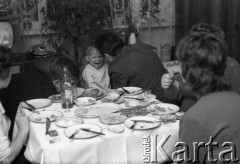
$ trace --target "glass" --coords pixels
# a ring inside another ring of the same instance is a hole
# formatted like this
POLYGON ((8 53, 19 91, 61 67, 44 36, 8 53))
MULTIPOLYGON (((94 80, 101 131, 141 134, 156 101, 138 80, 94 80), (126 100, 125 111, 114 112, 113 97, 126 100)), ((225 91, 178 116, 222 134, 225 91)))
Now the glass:
POLYGON ((72 86, 72 92, 74 101, 76 98, 77 100, 78 95, 77 94, 77 87, 76 86, 72 86))
POLYGON ((63 69, 64 74, 64 78, 61 82, 61 90, 62 104, 62 108, 65 109, 69 109, 73 107, 73 91, 71 81, 69 79, 66 68, 64 66, 64 71, 63 69))
POLYGON ((151 102, 156 100, 156 95, 152 94, 152 90, 150 89, 145 89, 145 94, 144 92, 145 100, 151 102))
POLYGON ((169 123, 173 123, 177 121, 175 120, 177 120, 175 115, 171 114, 167 114, 163 115, 160 115, 159 118, 160 121, 165 124, 169 123))

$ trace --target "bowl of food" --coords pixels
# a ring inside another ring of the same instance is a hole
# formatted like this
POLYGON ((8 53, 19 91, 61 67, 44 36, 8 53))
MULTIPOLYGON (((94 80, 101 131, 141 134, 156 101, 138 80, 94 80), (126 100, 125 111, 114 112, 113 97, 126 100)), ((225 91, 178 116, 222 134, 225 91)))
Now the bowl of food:
POLYGON ((55 123, 57 126, 65 128, 71 126, 78 124, 82 124, 83 123, 83 119, 79 117, 60 117, 62 118, 58 118, 55 123))
POLYGON ((50 99, 52 103, 61 103, 62 99, 61 94, 55 94, 57 95, 53 95, 49 97, 47 98, 50 99))
POLYGON ((125 101, 124 97, 118 94, 109 94, 109 95, 101 99, 101 102, 104 103, 115 103, 120 104, 124 102, 125 101))
POLYGON ((89 88, 87 89, 86 89, 82 92, 81 97, 92 97, 96 99, 100 99, 104 97, 105 96, 107 95, 101 90, 97 88, 89 88))
POLYGON ((139 100, 129 99, 131 100, 127 100, 126 99, 125 104, 127 107, 132 107, 141 105, 139 100))
POLYGON ((92 97, 81 97, 79 98, 78 98, 74 100, 75 104, 81 107, 82 106, 86 106, 91 105, 96 103, 96 99, 92 97))
POLYGON ((177 105, 166 103, 160 103, 158 104, 153 104, 148 107, 148 111, 152 114, 161 114, 159 115, 166 114, 175 113, 179 111, 180 109, 177 105))

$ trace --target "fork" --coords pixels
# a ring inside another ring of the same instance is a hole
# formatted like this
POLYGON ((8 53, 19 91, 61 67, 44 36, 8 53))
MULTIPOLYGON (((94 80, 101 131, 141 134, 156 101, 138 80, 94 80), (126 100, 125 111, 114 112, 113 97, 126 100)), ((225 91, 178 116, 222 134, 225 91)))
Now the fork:
POLYGON ((113 102, 117 102, 121 97, 124 93, 123 91, 122 93, 120 93, 118 97, 114 99, 113 98, 113 102))
POLYGON ((72 142, 74 140, 76 135, 80 132, 80 128, 76 130, 75 131, 69 138, 69 140, 70 138, 72 142))

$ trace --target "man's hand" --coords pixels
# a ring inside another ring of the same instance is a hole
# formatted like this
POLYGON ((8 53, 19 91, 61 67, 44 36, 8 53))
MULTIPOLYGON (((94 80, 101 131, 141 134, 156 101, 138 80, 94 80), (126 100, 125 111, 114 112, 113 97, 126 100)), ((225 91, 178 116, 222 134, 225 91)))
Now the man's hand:
POLYGON ((163 75, 161 79, 161 85, 163 89, 169 89, 173 83, 174 81, 173 77, 174 77, 171 73, 167 73, 163 75))

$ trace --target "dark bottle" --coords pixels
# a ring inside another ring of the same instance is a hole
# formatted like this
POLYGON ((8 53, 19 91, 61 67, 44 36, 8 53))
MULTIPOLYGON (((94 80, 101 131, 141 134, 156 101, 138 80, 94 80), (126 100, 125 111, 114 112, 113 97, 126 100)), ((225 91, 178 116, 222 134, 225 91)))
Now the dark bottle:
POLYGON ((62 108, 64 109, 68 109, 73 107, 73 95, 71 82, 68 76, 67 69, 65 66, 63 69, 63 76, 64 76, 62 81, 61 82, 61 90, 62 104, 62 108))

